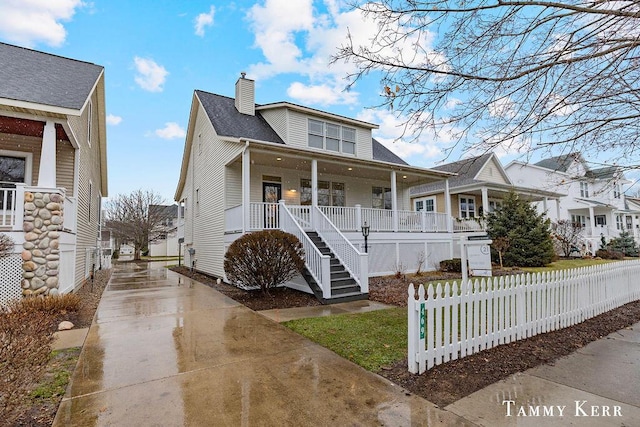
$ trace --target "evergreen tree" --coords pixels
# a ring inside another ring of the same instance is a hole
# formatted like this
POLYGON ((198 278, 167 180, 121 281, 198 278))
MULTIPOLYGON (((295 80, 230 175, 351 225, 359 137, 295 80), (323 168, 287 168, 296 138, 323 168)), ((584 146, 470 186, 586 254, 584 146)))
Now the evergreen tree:
POLYGON ((516 193, 512 192, 503 200, 502 207, 487 217, 488 233, 492 239, 509 238, 510 245, 503 255, 504 266, 536 267, 546 265, 553 261, 554 253, 553 242, 549 230, 550 220, 544 218, 544 214, 538 214, 533 206, 528 202, 519 198, 516 193))
POLYGON ((607 246, 608 249, 612 251, 622 252, 625 256, 636 257, 639 255, 639 250, 637 245, 632 235, 627 231, 622 231, 619 237, 611 240, 607 246))

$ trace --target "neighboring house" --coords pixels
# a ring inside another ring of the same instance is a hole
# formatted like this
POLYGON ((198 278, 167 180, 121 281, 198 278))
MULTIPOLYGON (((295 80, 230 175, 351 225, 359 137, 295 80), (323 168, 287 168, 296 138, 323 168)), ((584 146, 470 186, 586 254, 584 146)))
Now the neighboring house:
POLYGON ((307 269, 305 276, 288 285, 303 290, 312 291, 324 301, 346 296, 360 297, 368 293, 368 277, 416 269, 419 252, 424 252, 427 262, 422 269, 433 269, 439 261, 453 256, 455 246, 450 212, 422 214, 412 209, 409 188, 445 179, 454 174, 408 165, 371 136, 377 125, 286 102, 255 105, 254 82, 243 75, 236 83, 236 97, 231 98, 198 90, 194 92, 180 176, 174 199, 184 206, 184 217, 180 218, 178 237, 184 239, 185 264, 210 275, 224 278, 223 259, 229 244, 246 232, 278 228, 296 235, 304 244, 307 269), (366 253, 361 229, 365 225, 371 228, 366 253))
POLYGON ((107 196, 107 175, 104 70, 102 66, 6 44, 0 42, 0 232, 8 234, 16 243, 14 256, 0 260, 0 302, 21 295, 66 293, 80 286, 99 262, 99 253, 101 198, 107 196))
POLYGON ((640 206, 625 197, 625 190, 630 183, 618 167, 612 166, 591 168, 580 153, 573 153, 541 160, 533 165, 516 161, 510 163, 505 169, 507 173, 517 184, 550 191, 556 191, 567 194, 549 205, 538 204, 538 210, 547 212, 552 221, 567 220, 582 226, 585 249, 594 254, 600 248, 602 236, 607 241, 619 236, 620 231, 626 230, 635 236, 636 240, 640 237, 639 226, 640 206))
POLYGON ((153 232, 148 243, 149 256, 179 256, 179 248, 177 232, 179 218, 184 216, 183 212, 180 216, 178 212, 179 205, 149 205, 149 215, 160 217, 161 221, 153 232))
POLYGON ((454 224, 454 230, 464 231, 483 230, 484 226, 483 218, 497 208, 501 206, 503 198, 512 191, 531 202, 556 199, 562 195, 556 192, 515 185, 508 176, 496 155, 492 153, 487 153, 483 155, 437 166, 433 170, 456 173, 456 176, 448 180, 449 201, 445 196, 447 182, 437 182, 414 187, 410 190, 413 209, 417 211, 434 212, 444 213, 447 202, 451 204, 453 216, 457 218, 454 224))

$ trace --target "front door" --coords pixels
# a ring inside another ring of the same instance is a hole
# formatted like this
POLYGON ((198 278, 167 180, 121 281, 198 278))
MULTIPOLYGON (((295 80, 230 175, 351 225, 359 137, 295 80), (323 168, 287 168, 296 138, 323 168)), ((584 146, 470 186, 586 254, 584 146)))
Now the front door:
POLYGON ((277 204, 282 197, 282 189, 280 183, 263 182, 263 202, 265 202, 264 221, 264 229, 275 229, 279 228, 279 211, 277 205, 272 205, 273 203, 277 204))

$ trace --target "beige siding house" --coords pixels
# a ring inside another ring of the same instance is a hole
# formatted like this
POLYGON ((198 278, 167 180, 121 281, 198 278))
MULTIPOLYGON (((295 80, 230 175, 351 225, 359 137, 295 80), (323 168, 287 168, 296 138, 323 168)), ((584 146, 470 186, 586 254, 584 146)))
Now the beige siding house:
POLYGON ((454 231, 483 231, 485 227, 483 218, 501 205, 503 198, 512 190, 527 200, 534 202, 540 201, 544 204, 551 200, 556 200, 563 195, 556 192, 514 184, 506 173, 497 156, 493 153, 486 154, 438 166, 432 169, 454 173, 458 175, 448 180, 448 189, 443 182, 415 186, 411 190, 411 203, 414 210, 428 212, 445 212, 445 208, 448 202, 452 206, 451 211, 455 218, 454 225, 454 231), (449 198, 444 195, 449 192, 449 198))
POLYGON ((429 260, 422 268, 433 269, 440 260, 451 257, 453 250, 453 232, 450 212, 417 213, 411 206, 410 187, 443 181, 455 174, 408 165, 371 136, 377 125, 287 102, 255 104, 254 81, 243 77, 236 82, 236 97, 232 98, 197 90, 193 96, 180 177, 174 199, 184 207, 184 217, 180 219, 178 235, 184 242, 185 263, 206 274, 224 278, 223 260, 228 245, 243 234, 257 230, 278 228, 294 234, 304 243, 307 268, 305 274, 287 285, 315 294, 324 302, 367 296, 369 276, 415 270, 417 255, 424 250, 429 260), (363 225, 370 229, 366 249, 362 232, 363 225))
POLYGON ((80 286, 92 270, 99 267, 97 252, 100 229, 101 198, 107 196, 106 140, 104 68, 94 64, 0 43, 0 232, 8 235, 16 242, 15 255, 0 260, 0 302, 25 294, 52 294, 69 292, 80 286))

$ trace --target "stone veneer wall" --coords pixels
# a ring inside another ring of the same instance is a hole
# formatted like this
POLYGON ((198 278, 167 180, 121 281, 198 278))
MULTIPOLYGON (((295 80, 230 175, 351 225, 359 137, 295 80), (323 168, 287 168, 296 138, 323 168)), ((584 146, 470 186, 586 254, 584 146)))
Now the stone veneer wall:
POLYGON ((25 192, 24 199, 24 218, 23 229, 25 233, 25 240, 22 253, 23 269, 22 292, 24 296, 39 295, 57 295, 59 291, 59 271, 60 259, 59 240, 63 222, 64 197, 57 193, 25 192))

